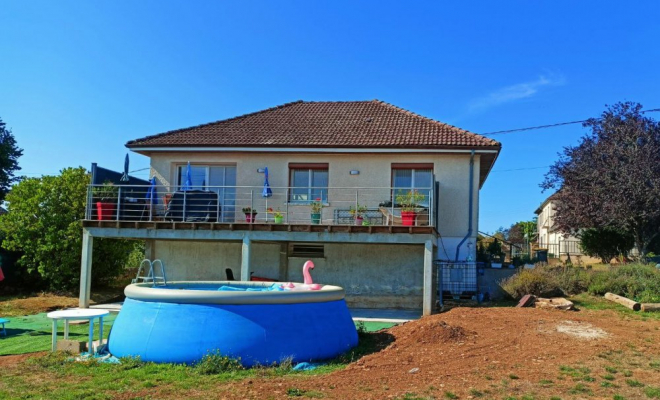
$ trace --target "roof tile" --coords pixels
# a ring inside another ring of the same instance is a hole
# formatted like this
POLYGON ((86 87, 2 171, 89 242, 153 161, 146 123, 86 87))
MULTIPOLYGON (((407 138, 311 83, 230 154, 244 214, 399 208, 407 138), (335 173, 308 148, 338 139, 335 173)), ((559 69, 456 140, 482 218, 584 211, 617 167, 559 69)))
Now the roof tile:
POLYGON ((404 148, 501 147, 497 141, 414 113, 379 100, 366 101, 324 102, 293 102, 256 112, 219 121, 149 136, 128 142, 127 147, 137 149, 147 147, 319 147, 346 148, 365 147, 404 148))

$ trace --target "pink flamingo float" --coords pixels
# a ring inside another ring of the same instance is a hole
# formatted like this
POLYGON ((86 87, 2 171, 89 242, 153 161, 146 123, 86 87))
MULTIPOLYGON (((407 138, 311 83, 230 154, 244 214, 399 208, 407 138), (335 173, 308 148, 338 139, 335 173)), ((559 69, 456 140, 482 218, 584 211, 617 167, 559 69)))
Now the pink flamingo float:
POLYGON ((303 270, 304 283, 301 287, 297 287, 291 282, 289 282, 280 286, 283 290, 320 290, 322 287, 322 285, 317 283, 313 283, 313 281, 310 273, 310 269, 314 269, 314 264, 310 259, 304 263, 303 270))

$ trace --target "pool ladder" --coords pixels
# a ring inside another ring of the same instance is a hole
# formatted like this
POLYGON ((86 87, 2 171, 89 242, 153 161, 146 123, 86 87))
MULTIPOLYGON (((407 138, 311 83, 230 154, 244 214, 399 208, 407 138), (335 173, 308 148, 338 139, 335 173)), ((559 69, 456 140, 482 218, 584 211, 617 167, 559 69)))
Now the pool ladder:
POLYGON ((137 273, 136 278, 132 279, 132 283, 152 283, 154 287, 159 286, 166 286, 167 281, 166 280, 165 268, 163 262, 159 259, 152 261, 148 259, 144 259, 140 264, 137 273), (144 272, 144 268, 145 264, 148 265, 148 271, 147 275, 142 275, 144 272), (156 275, 156 265, 160 266, 160 275, 156 275))

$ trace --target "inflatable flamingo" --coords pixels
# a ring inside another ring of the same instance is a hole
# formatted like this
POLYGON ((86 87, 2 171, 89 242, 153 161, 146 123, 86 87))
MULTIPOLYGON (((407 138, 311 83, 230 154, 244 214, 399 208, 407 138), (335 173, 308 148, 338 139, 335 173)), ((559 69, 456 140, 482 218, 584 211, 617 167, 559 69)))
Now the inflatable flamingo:
POLYGON ((304 264, 303 269, 304 283, 306 287, 307 287, 311 290, 318 290, 322 289, 320 284, 314 284, 310 273, 309 270, 314 268, 314 263, 310 260, 309 260, 304 264))

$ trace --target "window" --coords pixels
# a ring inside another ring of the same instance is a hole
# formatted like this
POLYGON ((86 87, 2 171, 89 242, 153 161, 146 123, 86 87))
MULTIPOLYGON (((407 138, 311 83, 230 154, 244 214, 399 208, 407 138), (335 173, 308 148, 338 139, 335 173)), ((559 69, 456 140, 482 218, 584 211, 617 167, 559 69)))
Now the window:
POLYGON ((328 164, 289 164, 290 176, 290 202, 308 203, 320 199, 325 203, 328 199, 328 164))
POLYGON ((393 196, 395 200, 397 195, 406 195, 410 190, 415 190, 425 196, 423 201, 418 205, 428 207, 433 187, 433 164, 395 164, 392 164, 392 178, 393 196))
MULTIPOLYGON (((191 190, 210 190, 218 193, 219 200, 221 208, 221 222, 233 222, 235 210, 236 184, 236 166, 232 165, 216 165, 212 166, 204 165, 190 165, 191 177, 191 190)), ((177 168, 177 184, 179 191, 183 187, 186 177, 187 165, 179 165, 177 168)))

